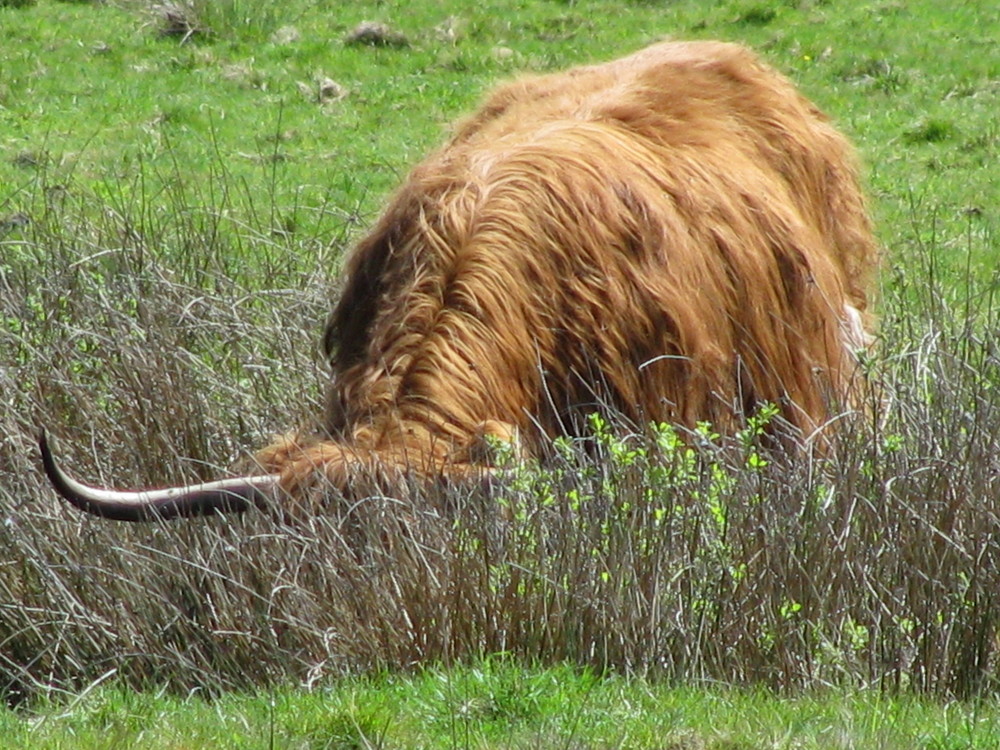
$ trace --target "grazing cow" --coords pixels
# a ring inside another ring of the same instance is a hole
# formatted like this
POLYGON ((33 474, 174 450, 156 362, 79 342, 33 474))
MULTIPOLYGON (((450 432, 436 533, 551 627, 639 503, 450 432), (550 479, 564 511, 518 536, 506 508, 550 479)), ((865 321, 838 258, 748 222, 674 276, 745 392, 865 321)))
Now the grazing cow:
POLYGON ((45 467, 58 492, 89 513, 125 520, 144 520, 308 499, 321 479, 344 493, 407 481, 469 477, 489 466, 489 436, 517 441, 523 454, 540 455, 553 435, 578 434, 587 413, 607 410, 641 425, 652 419, 692 427, 701 420, 731 432, 764 401, 778 405, 783 424, 805 441, 837 412, 857 402, 857 352, 869 343, 868 295, 877 255, 850 145, 788 80, 740 46, 715 42, 660 43, 617 61, 513 81, 494 92, 478 112, 460 124, 449 142, 412 171, 378 222, 349 257, 346 286, 326 327, 324 342, 333 370, 322 434, 284 436, 257 455, 265 474, 182 488, 134 492, 101 490, 78 483, 60 470, 42 436, 45 467))

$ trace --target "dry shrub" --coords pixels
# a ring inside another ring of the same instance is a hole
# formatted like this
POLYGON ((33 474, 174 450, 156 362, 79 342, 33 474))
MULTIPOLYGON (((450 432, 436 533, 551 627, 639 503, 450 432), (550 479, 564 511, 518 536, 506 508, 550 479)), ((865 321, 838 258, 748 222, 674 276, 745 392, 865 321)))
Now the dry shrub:
POLYGON ((712 436, 710 426, 684 440, 668 427, 638 430, 594 420, 591 439, 560 445, 546 466, 511 464, 501 480, 485 491, 441 487, 396 498, 370 497, 348 506, 331 495, 328 512, 291 527, 260 513, 147 526, 117 525, 80 515, 58 501, 43 480, 33 445, 36 419, 54 428, 69 463, 84 478, 121 485, 165 483, 212 475, 267 433, 315 414, 322 376, 311 347, 328 305, 328 281, 297 266, 320 249, 282 246, 266 229, 236 238, 215 213, 178 210, 156 226, 113 210, 89 213, 42 214, 4 239, 0 274, 0 475, 0 685, 12 702, 36 691, 75 690, 111 674, 131 685, 214 691, 292 682, 308 684, 339 674, 463 661, 502 651, 528 663, 569 662, 683 680, 718 680, 788 689, 836 684, 965 696, 996 688, 1000 531, 998 360, 986 331, 996 328, 990 307, 958 315, 930 285, 923 301, 886 299, 882 352, 871 368, 887 399, 878 422, 846 428, 832 458, 810 461, 771 452, 757 443, 768 414, 729 441, 712 436))
POLYGON ((150 9, 151 14, 155 20, 157 31, 161 36, 178 38, 183 43, 194 37, 210 37, 213 33, 206 21, 197 4, 190 2, 168 2, 153 4, 150 9))
POLYGON ((242 0, 168 0, 164 2, 153 2, 143 9, 159 36, 175 38, 181 43, 197 40, 242 38, 267 39, 278 27, 278 17, 284 6, 270 0, 266 1, 246 2, 242 0))
POLYGON ((344 37, 345 45, 400 48, 409 46, 409 40, 404 34, 383 23, 368 21, 363 21, 344 37))

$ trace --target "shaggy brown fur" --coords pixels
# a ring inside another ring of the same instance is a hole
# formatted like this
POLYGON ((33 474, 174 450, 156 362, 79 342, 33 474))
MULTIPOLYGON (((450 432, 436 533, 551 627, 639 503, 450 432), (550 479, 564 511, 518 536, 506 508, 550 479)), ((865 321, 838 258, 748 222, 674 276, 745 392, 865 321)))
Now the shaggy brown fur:
POLYGON ((659 44, 614 62, 514 82, 497 90, 440 151, 415 168, 349 261, 347 286, 329 321, 324 340, 333 368, 324 435, 284 437, 259 453, 261 463, 296 497, 321 476, 346 489, 363 474, 390 483, 399 475, 465 475, 483 456, 483 435, 522 436, 524 451, 538 453, 546 437, 575 432, 585 414, 610 408, 641 424, 654 418, 691 426, 701 419, 730 431, 762 401, 777 403, 784 419, 806 437, 853 397, 857 348, 867 345, 868 294, 877 257, 850 147, 819 111, 795 91, 789 81, 738 45, 699 42, 659 44))

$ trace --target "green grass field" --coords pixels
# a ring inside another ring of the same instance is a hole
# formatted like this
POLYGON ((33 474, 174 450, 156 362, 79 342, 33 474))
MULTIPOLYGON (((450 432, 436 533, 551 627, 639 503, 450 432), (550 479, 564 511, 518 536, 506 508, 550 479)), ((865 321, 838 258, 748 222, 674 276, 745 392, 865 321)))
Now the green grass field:
MULTIPOLYGON (((489 85, 523 70, 546 70, 610 58, 664 36, 740 40, 758 48, 790 75, 856 139, 868 165, 871 190, 885 241, 891 248, 917 241, 934 226, 946 242, 979 233, 999 195, 988 168, 996 156, 996 11, 986 2, 969 2, 944 9, 934 2, 803 2, 625 3, 624 11, 598 2, 543 2, 461 4, 355 5, 338 12, 321 12, 306 4, 233 2, 217 4, 219 34, 206 40, 196 35, 185 44, 157 34, 163 22, 142 3, 42 3, 26 8, 2 8, 4 53, 0 103, 4 156, 0 167, 5 211, 37 210, 47 194, 60 187, 122 208, 152 203, 148 211, 165 211, 183 197, 206 208, 227 208, 227 198, 236 202, 231 220, 265 230, 294 228, 300 233, 340 237, 345 219, 357 215, 364 226, 403 172, 442 138, 448 123, 470 109, 489 85), (412 41, 405 49, 343 45, 349 31, 363 19, 389 21, 412 41), (320 97, 318 80, 336 80, 346 95, 320 97), (219 195, 221 175, 231 196, 219 195)), ((974 264, 989 267, 989 257, 975 257, 974 264)))
POLYGON ((651 750, 755 750, 767 748, 897 750, 995 747, 1000 733, 1000 716, 995 705, 939 705, 911 697, 893 698, 871 692, 779 698, 764 692, 668 687, 615 677, 601 679, 565 668, 527 671, 491 661, 472 669, 433 670, 419 676, 346 680, 326 689, 253 695, 229 695, 214 702, 105 689, 70 702, 61 701, 27 723, 9 715, 0 720, 4 748, 398 748, 644 748, 651 750))
POLYGON ((761 748, 994 748, 1000 744, 1000 359, 996 351, 1000 126, 1000 9, 992 2, 775 0, 389 2, 342 4, 226 1, 0 2, 0 691, 10 708, 0 714, 0 747, 187 748, 540 747, 747 750, 761 748), (508 500, 512 523, 499 525, 497 510, 463 499, 448 529, 427 514, 411 547, 386 506, 360 520, 370 556, 360 564, 344 547, 335 516, 294 531, 255 517, 130 528, 80 518, 58 502, 40 474, 34 442, 37 423, 50 425, 74 471, 96 482, 134 486, 215 476, 240 463, 269 436, 317 414, 325 373, 316 348, 346 247, 371 224, 392 187, 498 80, 618 57, 664 36, 744 41, 792 78, 857 143, 886 260, 882 274, 880 343, 871 371, 892 397, 875 434, 851 436, 839 460, 828 467, 749 466, 720 453, 677 450, 666 470, 628 439, 596 439, 600 459, 569 457, 577 508, 571 522, 553 513, 553 475, 526 468, 508 500), (386 23, 406 41, 374 47, 346 41, 363 20, 386 23))

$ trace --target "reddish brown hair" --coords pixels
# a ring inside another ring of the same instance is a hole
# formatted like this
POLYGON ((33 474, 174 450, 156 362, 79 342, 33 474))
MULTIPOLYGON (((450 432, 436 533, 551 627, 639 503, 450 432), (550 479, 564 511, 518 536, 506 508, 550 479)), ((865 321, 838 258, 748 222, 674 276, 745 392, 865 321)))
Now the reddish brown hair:
POLYGON ((317 468, 343 487, 345 463, 377 461, 433 472, 460 467, 482 433, 522 433, 530 451, 540 439, 576 429, 581 414, 609 407, 635 421, 666 420, 690 426, 703 419, 727 430, 762 401, 777 403, 786 422, 808 435, 849 399, 857 365, 851 349, 864 345, 868 294, 876 252, 849 144, 787 80, 739 45, 701 42, 660 44, 618 61, 514 82, 495 91, 442 149, 415 168, 348 263, 348 283, 326 329, 325 343, 334 369, 326 424, 327 438, 299 453, 283 441, 260 454, 269 469, 287 475, 290 488, 317 468))
POLYGON ((302 500, 320 478, 345 491, 366 491, 358 483, 392 484, 403 477, 464 476, 485 462, 484 436, 520 437, 523 451, 538 454, 551 436, 575 433, 591 411, 612 411, 640 425, 652 419, 692 427, 704 419, 720 430, 732 430, 763 401, 778 405, 784 424, 804 440, 856 397, 856 350, 868 345, 868 294, 877 257, 851 148, 842 135, 781 75, 740 46, 713 42, 661 43, 614 62, 516 81, 496 90, 445 146, 414 169, 347 263, 347 283, 326 328, 325 345, 333 370, 323 430, 280 438, 258 454, 261 465, 273 476, 180 492, 86 494, 47 457, 50 474, 62 493, 87 511, 129 520, 242 508, 280 489, 302 500))

